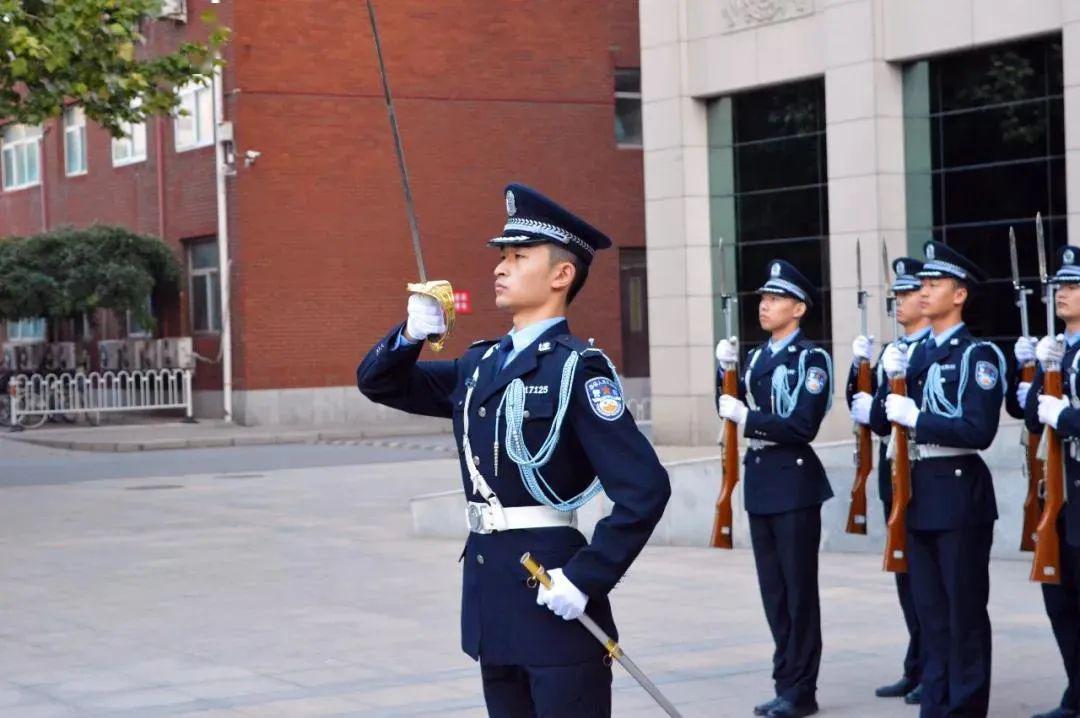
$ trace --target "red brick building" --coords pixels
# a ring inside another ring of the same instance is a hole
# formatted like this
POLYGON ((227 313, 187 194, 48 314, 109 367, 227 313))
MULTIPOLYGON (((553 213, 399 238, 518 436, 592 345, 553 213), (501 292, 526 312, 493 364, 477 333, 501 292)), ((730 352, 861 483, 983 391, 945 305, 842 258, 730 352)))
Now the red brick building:
MULTIPOLYGON (((245 423, 351 420, 369 411, 353 388, 355 364, 368 346, 404 315, 405 283, 417 279, 408 226, 366 10, 361 0, 234 0, 213 6, 234 34, 226 52, 224 117, 232 122, 237 160, 227 196, 231 265, 235 420, 245 423)), ((633 327, 644 341, 629 360, 633 374, 647 373, 643 286, 635 270, 645 254, 641 149, 618 144, 615 133, 615 77, 632 77, 640 64, 636 0, 583 0, 555 3, 466 1, 386 0, 377 4, 384 53, 401 129, 429 274, 471 294, 473 313, 461 317, 447 354, 457 354, 474 339, 504 333, 509 319, 493 309, 492 270, 497 255, 484 243, 501 231, 504 216, 502 188, 509 181, 522 181, 561 201, 610 234, 619 249, 599 255, 585 289, 570 313, 575 333, 595 339, 623 367, 624 288, 632 287, 633 327)), ((216 239, 214 144, 196 118, 180 132, 174 120, 154 120, 146 124, 145 159, 137 146, 116 147, 103 129, 86 126, 86 172, 67 176, 64 121, 48 123, 41 141, 40 182, 0 190, 0 236, 31 233, 64 224, 116 223, 163 237, 176 248, 192 278, 180 297, 157 308, 160 335, 195 334, 198 353, 212 358, 217 352, 213 307, 206 307, 207 266, 198 243, 216 239)), ((187 0, 187 24, 164 20, 147 29, 152 48, 169 46, 205 32, 198 19, 209 0, 187 0)), ((222 384, 215 365, 199 364, 196 386, 209 392, 222 384)), ((192 96, 196 116, 206 96, 192 96)))

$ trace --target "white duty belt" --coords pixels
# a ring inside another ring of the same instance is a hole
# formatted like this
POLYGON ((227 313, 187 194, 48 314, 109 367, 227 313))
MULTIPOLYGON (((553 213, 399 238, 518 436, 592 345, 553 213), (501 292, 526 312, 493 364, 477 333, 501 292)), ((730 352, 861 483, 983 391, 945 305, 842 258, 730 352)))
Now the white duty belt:
POLYGON ((748 446, 750 450, 754 450, 756 451, 779 445, 777 442, 759 439, 748 439, 748 446))
POLYGON ((949 447, 932 445, 916 445, 914 459, 919 460, 954 457, 980 454, 977 449, 949 447))
POLYGON ((472 490, 483 498, 484 502, 469 502, 466 506, 466 522, 470 532, 484 534, 512 530, 564 526, 576 526, 576 512, 561 512, 546 506, 504 507, 476 466, 469 436, 469 419, 471 399, 478 378, 480 365, 493 353, 495 347, 491 347, 483 356, 467 385, 466 396, 464 400, 463 433, 462 443, 466 464, 472 485, 472 490))

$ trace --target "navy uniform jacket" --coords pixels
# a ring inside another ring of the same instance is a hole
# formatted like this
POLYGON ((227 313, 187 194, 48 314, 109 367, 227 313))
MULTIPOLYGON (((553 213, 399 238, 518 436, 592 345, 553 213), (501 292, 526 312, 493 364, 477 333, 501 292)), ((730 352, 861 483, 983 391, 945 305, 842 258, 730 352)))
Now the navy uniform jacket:
MULTIPOLYGON (((1080 547, 1080 463, 1074 455, 1078 455, 1076 447, 1080 447, 1080 410, 1071 407, 1066 409, 1059 415, 1057 433, 1062 440, 1065 459, 1065 491, 1067 499, 1061 515, 1065 518, 1065 541, 1072 547, 1080 547)), ((1080 341, 1067 348, 1062 364, 1063 397, 1070 400, 1075 407, 1080 396, 1080 378, 1077 374, 1080 369, 1080 341)), ((1044 427, 1038 420, 1038 397, 1043 385, 1043 373, 1040 365, 1027 396, 1023 414, 1025 424, 1030 432, 1040 435, 1044 427)), ((1016 405, 1015 396, 1012 403, 1016 405)))
MULTIPOLYGON (((747 403, 748 393, 752 394, 758 410, 749 411, 743 434, 748 439, 775 442, 774 446, 748 450, 744 459, 745 473, 744 493, 746 510, 752 514, 765 515, 782 513, 820 504, 833 496, 824 468, 810 444, 817 434, 827 409, 831 390, 826 359, 811 342, 804 340, 801 334, 774 355, 764 346, 749 354, 739 386, 739 398, 747 403), (788 390, 798 391, 793 412, 786 419, 777 413, 772 400, 772 378, 778 366, 786 370, 788 390), (800 388, 798 375, 800 359, 805 354, 806 375, 800 388)), ((718 376, 718 387, 722 385, 722 376, 718 376)))
MULTIPOLYGON (((461 622, 463 651, 490 665, 562 665, 600 658, 606 651, 577 621, 566 621, 536 603, 536 590, 526 586, 527 575, 518 560, 527 551, 548 569, 562 567, 567 578, 590 598, 585 611, 615 638, 615 629, 607 596, 642 549, 662 515, 671 491, 668 478, 654 451, 624 406, 618 415, 607 419, 591 403, 585 384, 591 380, 611 381, 611 371, 602 353, 570 335, 567 323, 559 322, 496 374, 496 351, 486 361, 482 358, 494 342, 478 342, 456 360, 418 362, 421 344, 394 346, 404 325, 395 328, 369 352, 357 369, 358 387, 370 400, 415 414, 451 418, 461 454, 466 383, 479 363, 479 374, 470 407, 470 440, 479 470, 504 507, 536 506, 505 449, 505 416, 501 419, 497 445, 494 420, 505 388, 517 377, 526 384, 524 435, 529 451, 536 452, 547 436, 556 411, 564 363, 574 351, 580 356, 557 449, 541 473, 559 496, 566 500, 579 494, 598 476, 614 507, 611 514, 596 525, 591 545, 576 528, 560 527, 515 530, 489 534, 470 533, 465 548, 461 622), (498 446, 498 474, 494 469, 498 446)), ((483 502, 482 496, 473 492, 463 454, 459 461, 468 501, 483 502)))
MULTIPOLYGON (((968 356, 968 379, 963 396, 958 397, 963 355, 968 347, 977 341, 964 326, 939 347, 931 336, 926 337, 912 353, 906 377, 908 394, 922 410, 911 438, 915 444, 984 450, 990 446, 997 431, 1006 378, 1000 376, 998 353, 991 346, 979 345, 968 356), (945 398, 962 407, 962 417, 950 418, 931 413, 924 405, 923 396, 930 366, 938 364, 945 398)), ((978 453, 960 456, 924 459, 913 463, 911 473, 912 495, 907 514, 907 527, 916 530, 950 530, 993 522, 997 517, 996 499, 989 469, 978 453)), ((871 426, 875 432, 881 434, 889 430, 884 404, 889 391, 888 382, 878 387, 871 410, 871 426)))

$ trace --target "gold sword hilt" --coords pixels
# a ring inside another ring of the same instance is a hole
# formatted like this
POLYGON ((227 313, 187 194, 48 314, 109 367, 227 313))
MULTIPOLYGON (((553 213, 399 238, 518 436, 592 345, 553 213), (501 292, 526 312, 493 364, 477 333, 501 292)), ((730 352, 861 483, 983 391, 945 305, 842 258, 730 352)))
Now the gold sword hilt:
MULTIPOLYGON (((531 553, 527 552, 520 559, 521 564, 530 575, 527 584, 530 588, 535 588, 539 585, 543 585, 547 590, 551 588, 552 584, 550 576, 542 565, 531 557, 531 553)), ((623 654, 621 649, 617 642, 610 638, 596 627, 598 631, 593 631, 590 625, 595 626, 589 617, 583 614, 579 619, 585 625, 604 646, 607 652, 605 662, 609 665, 614 660, 621 658, 623 654), (589 619, 587 624, 585 619, 589 619)))
POLYGON ((427 295, 438 301, 443 311, 446 323, 446 330, 441 334, 428 336, 428 342, 433 352, 441 352, 444 347, 446 339, 451 335, 455 324, 456 315, 453 290, 451 284, 443 279, 407 284, 407 292, 427 295))

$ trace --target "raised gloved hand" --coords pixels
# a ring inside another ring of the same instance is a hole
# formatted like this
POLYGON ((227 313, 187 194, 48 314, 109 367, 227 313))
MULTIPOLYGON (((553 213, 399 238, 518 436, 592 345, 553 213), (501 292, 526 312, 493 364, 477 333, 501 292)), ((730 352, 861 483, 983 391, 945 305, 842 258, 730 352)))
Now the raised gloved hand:
POLYGON ((1059 366, 1064 356, 1065 351, 1063 341, 1058 337, 1045 336, 1038 342, 1035 352, 1037 358, 1045 371, 1051 363, 1059 366))
POLYGON ((446 321, 441 305, 435 298, 425 294, 412 293, 408 301, 408 317, 405 328, 406 339, 415 343, 425 340, 432 335, 438 335, 446 332, 446 321))
POLYGON ((725 338, 720 340, 717 345, 716 350, 716 358, 723 368, 729 368, 738 362, 738 343, 736 338, 729 339, 725 338))
POLYGON ((920 411, 912 398, 895 394, 889 394, 886 398, 885 407, 888 420, 909 428, 915 428, 920 411))
POLYGON ((1025 407, 1027 398, 1031 386, 1031 382, 1021 382, 1017 384, 1016 393, 1016 398, 1020 407, 1025 407))
POLYGON ((737 398, 727 395, 721 395, 718 405, 718 412, 721 418, 733 421, 737 424, 743 425, 747 418, 748 410, 745 404, 737 398))
POLYGON ((548 572, 553 586, 549 589, 540 584, 536 601, 538 605, 547 606, 551 611, 565 620, 575 620, 583 614, 589 598, 577 588, 564 574, 561 568, 557 568, 548 572))
POLYGON ((868 336, 859 335, 852 341, 853 362, 858 363, 864 360, 870 361, 873 351, 875 342, 873 336, 868 336))
POLYGON ((1036 361, 1036 352, 1035 354, 1036 341, 1034 338, 1026 337, 1019 337, 1014 344, 1014 356, 1018 364, 1021 365, 1032 363, 1036 361))
POLYGON ((1047 395, 1040 395, 1038 398, 1039 403, 1038 408, 1038 420, 1042 423, 1056 429, 1060 415, 1070 405, 1066 399, 1047 395))
POLYGON ((882 364, 886 373, 890 376, 897 376, 906 374, 909 362, 907 352, 899 347, 895 344, 890 344, 885 350, 882 357, 882 364))
POLYGON ((873 397, 869 394, 862 392, 855 394, 852 400, 851 410, 851 414, 854 421, 859 424, 866 425, 870 423, 869 416, 873 401, 873 397))

